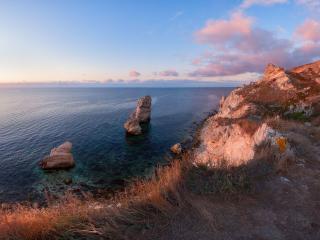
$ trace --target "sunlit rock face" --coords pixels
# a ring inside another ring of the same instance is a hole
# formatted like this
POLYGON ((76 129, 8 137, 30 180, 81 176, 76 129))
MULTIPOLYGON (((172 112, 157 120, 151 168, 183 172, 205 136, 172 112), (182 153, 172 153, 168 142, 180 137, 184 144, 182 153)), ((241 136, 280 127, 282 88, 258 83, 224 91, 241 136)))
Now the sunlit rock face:
POLYGON ((151 108, 152 100, 150 96, 144 96, 138 100, 137 106, 135 112, 135 118, 141 123, 145 123, 149 121, 150 121, 151 115, 151 108))
POLYGON ((72 143, 70 142, 66 142, 61 145, 57 147, 52 149, 49 156, 46 156, 39 164, 42 169, 47 169, 45 170, 54 169, 65 169, 70 168, 75 166, 75 161, 74 161, 72 153, 71 154, 72 148, 72 143))
POLYGON ((272 82, 275 86, 282 90, 288 90, 293 88, 292 81, 292 80, 288 75, 284 68, 282 68, 272 64, 268 64, 265 70, 263 80, 268 82, 272 82))
POLYGON ((257 149, 261 146, 267 146, 268 150, 280 165, 284 161, 290 158, 294 158, 294 152, 286 138, 286 133, 274 128, 267 123, 270 118, 278 117, 282 119, 288 119, 298 117, 301 119, 309 119, 320 114, 320 86, 316 83, 319 79, 320 75, 320 61, 295 68, 291 72, 272 64, 267 65, 263 76, 259 81, 235 90, 231 92, 229 96, 221 99, 219 112, 206 120, 200 133, 200 142, 199 146, 195 151, 195 157, 194 164, 199 165, 216 166, 223 162, 230 166, 237 166, 248 163, 257 157, 257 149))
POLYGON ((134 115, 131 115, 127 121, 124 125, 124 129, 125 128, 127 133, 133 135, 138 135, 142 134, 142 130, 140 126, 140 124, 137 118, 136 119, 134 115))
POLYGON ((173 145, 170 149, 172 153, 177 154, 181 154, 182 152, 182 147, 180 143, 177 143, 173 145))
POLYGON ((135 110, 130 116, 127 121, 124 125, 124 129, 125 128, 127 133, 133 135, 138 135, 142 134, 142 129, 140 125, 140 123, 146 123, 150 121, 151 117, 151 112, 152 98, 149 96, 144 96, 138 100, 136 109, 135 110))
POLYGON ((291 71, 298 74, 306 79, 311 79, 317 83, 318 84, 320 84, 320 61, 318 61, 313 63, 300 66, 292 69, 291 71))
POLYGON ((217 115, 222 118, 238 118, 241 113, 236 113, 244 99, 239 93, 238 95, 238 90, 233 90, 227 98, 222 98, 220 102, 220 109, 217 115))

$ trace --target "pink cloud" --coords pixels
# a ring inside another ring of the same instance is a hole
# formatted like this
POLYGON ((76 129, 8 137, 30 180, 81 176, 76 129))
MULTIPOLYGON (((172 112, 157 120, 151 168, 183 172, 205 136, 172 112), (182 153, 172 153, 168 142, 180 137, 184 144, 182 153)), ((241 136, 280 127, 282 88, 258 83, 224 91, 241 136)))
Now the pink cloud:
POLYGON ((262 48, 264 50, 269 50, 276 47, 281 48, 287 47, 291 43, 287 40, 283 39, 278 39, 275 42, 275 34, 272 32, 258 28, 253 28, 253 19, 246 16, 242 13, 237 12, 233 14, 229 20, 224 20, 208 21, 205 26, 205 27, 196 32, 196 40, 201 43, 212 45, 214 47, 219 50, 224 50, 232 48, 245 51, 256 52, 260 52, 262 48))
POLYGON ((179 73, 175 70, 164 70, 166 71, 159 72, 158 75, 162 77, 175 77, 179 76, 179 73))
POLYGON ((196 32, 196 36, 197 40, 201 43, 205 43, 217 45, 221 45, 222 46, 225 41, 228 41, 228 45, 233 43, 229 40, 237 41, 237 39, 250 34, 252 24, 253 20, 249 17, 245 16, 239 12, 235 12, 237 13, 233 13, 230 20, 211 20, 207 21, 205 27, 196 32))
POLYGON ((129 76, 131 77, 135 77, 135 78, 140 76, 142 74, 134 70, 133 70, 129 72, 129 76))
POLYGON ((315 20, 309 19, 302 24, 302 25, 298 27, 295 33, 297 37, 301 38, 303 40, 315 42, 320 42, 320 22, 315 20))
POLYGON ((317 24, 312 23, 313 28, 308 32, 299 33, 305 39, 314 41, 312 42, 304 42, 300 43, 278 37, 274 32, 253 26, 252 19, 242 14, 237 13, 237 15, 232 15, 230 19, 224 20, 208 21, 206 25, 196 33, 196 39, 201 43, 209 45, 214 49, 210 52, 196 58, 192 63, 198 68, 189 74, 191 77, 204 77, 221 76, 239 74, 247 72, 262 72, 266 64, 273 63, 288 68, 311 61, 319 57, 320 51, 320 42, 318 38, 318 32, 317 24), (238 22, 244 24, 239 27, 238 22))

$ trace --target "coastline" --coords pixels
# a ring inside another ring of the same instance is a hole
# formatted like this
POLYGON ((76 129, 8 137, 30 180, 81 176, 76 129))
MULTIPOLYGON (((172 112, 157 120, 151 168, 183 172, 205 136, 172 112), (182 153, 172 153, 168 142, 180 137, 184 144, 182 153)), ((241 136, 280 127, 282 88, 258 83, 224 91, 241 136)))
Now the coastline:
POLYGON ((229 236, 237 238, 293 239, 297 238, 316 239, 319 217, 316 211, 320 195, 317 190, 320 186, 318 179, 320 168, 319 150, 320 136, 320 110, 319 105, 320 87, 315 81, 318 75, 313 79, 309 75, 320 68, 320 61, 306 68, 300 67, 298 73, 272 65, 267 66, 264 77, 255 83, 233 90, 228 97, 222 100, 218 113, 207 116, 197 129, 193 137, 191 146, 171 161, 167 166, 159 167, 150 179, 135 182, 111 198, 95 200, 90 196, 84 196, 84 200, 80 200, 70 195, 58 202, 50 202, 46 208, 25 207, 3 211, 1 215, 10 220, 4 224, 0 222, 0 229, 6 237, 16 233, 18 237, 25 236, 26 228, 33 226, 32 237, 49 236, 54 239, 61 237, 61 233, 70 230, 69 234, 78 237, 117 239, 183 239, 187 236, 191 239, 211 238, 224 239, 229 236), (26 215, 30 216, 30 223, 24 221, 26 215), (64 219, 73 219, 72 223, 64 219), (65 212, 67 208, 74 211, 65 212))

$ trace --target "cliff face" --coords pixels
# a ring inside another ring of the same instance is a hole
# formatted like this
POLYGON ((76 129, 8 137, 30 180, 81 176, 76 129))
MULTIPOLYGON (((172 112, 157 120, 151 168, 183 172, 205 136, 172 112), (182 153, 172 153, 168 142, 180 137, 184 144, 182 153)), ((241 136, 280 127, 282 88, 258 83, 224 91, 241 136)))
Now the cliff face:
POLYGON ((198 165, 203 164, 209 166, 215 166, 223 162, 230 166, 238 166, 257 159, 261 156, 261 148, 265 152, 272 153, 273 159, 280 170, 289 160, 294 160, 296 155, 294 146, 292 146, 290 137, 291 133, 280 128, 278 124, 282 121, 297 121, 311 127, 315 127, 319 126, 320 105, 320 61, 314 63, 305 65, 289 70, 270 64, 266 68, 263 76, 259 81, 235 90, 225 99, 221 99, 219 112, 214 116, 208 118, 203 127, 200 134, 200 145, 195 151, 195 159, 194 163, 198 165))

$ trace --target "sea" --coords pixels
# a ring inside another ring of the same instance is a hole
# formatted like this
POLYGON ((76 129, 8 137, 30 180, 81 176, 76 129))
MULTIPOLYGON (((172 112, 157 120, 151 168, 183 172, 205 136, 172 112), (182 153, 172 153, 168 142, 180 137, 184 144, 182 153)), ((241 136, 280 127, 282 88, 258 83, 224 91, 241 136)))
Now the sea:
POLYGON ((233 88, 83 88, 70 87, 62 88, 34 88, 22 87, 20 88, 0 88, 0 202, 16 202, 32 200, 42 195, 46 192, 61 194, 67 191, 96 192, 101 189, 113 191, 126 185, 136 179, 146 178, 151 176, 157 166, 165 164, 172 158, 170 148, 173 144, 190 139, 196 130, 198 125, 211 113, 218 108, 220 98, 228 94, 233 88), (152 110, 151 121, 141 136, 126 136, 123 125, 130 114, 135 108, 137 99, 148 94, 152 97, 152 110), (76 165, 73 169, 65 170, 45 171, 39 168, 38 164, 41 159, 50 153, 51 149, 66 141, 74 143, 72 150, 76 165))

